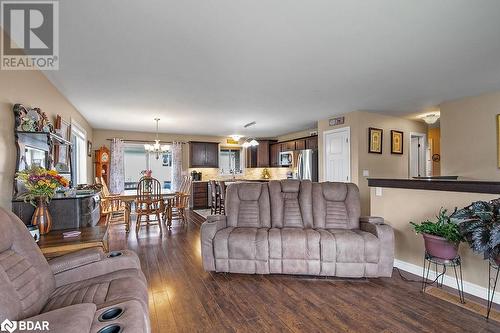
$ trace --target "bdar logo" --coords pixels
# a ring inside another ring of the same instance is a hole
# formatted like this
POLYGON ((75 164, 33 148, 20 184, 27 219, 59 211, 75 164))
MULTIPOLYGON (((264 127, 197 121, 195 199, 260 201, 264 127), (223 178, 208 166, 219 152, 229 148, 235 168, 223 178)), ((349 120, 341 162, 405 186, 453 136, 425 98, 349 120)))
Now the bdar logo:
POLYGON ((9 319, 5 319, 0 325, 0 330, 3 332, 9 332, 11 333, 15 331, 17 327, 17 322, 15 321, 10 321, 9 319))

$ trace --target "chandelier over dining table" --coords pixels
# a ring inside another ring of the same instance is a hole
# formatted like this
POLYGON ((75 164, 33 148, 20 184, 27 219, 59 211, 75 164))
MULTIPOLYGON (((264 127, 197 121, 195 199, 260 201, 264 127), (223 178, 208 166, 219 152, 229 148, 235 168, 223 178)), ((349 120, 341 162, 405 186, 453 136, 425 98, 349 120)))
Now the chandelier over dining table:
POLYGON ((156 138, 154 143, 150 144, 144 144, 144 148, 147 153, 155 154, 155 158, 158 160, 161 155, 166 152, 170 149, 170 145, 161 145, 160 141, 158 137, 159 133, 159 124, 160 118, 155 118, 156 124, 156 138))

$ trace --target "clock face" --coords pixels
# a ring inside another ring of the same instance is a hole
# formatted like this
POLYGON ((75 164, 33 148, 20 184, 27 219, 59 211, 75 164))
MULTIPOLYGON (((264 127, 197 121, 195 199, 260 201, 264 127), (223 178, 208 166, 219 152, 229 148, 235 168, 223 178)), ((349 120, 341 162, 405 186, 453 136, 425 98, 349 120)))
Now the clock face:
POLYGON ((105 151, 103 154, 102 152, 101 158, 101 162, 107 162, 109 161, 109 157, 107 153, 105 151))

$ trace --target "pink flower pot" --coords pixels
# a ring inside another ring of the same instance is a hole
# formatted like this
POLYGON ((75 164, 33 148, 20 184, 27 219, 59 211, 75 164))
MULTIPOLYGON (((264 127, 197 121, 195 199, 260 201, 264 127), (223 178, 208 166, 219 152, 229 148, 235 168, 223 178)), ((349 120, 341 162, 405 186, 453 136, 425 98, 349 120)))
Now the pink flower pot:
POLYGON ((457 256, 458 252, 459 243, 452 243, 442 237, 424 233, 423 235, 426 252, 431 256, 443 259, 449 260, 453 259, 457 256))

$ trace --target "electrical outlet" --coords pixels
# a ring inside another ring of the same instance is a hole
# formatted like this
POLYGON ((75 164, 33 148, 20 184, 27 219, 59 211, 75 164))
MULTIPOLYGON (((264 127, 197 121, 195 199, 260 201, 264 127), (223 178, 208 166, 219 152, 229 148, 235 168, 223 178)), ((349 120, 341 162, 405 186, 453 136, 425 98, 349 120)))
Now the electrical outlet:
POLYGON ((378 196, 382 196, 382 188, 380 187, 376 187, 375 190, 375 195, 378 196))
POLYGON ((364 177, 368 177, 369 175, 369 170, 363 170, 362 174, 363 174, 364 177))

